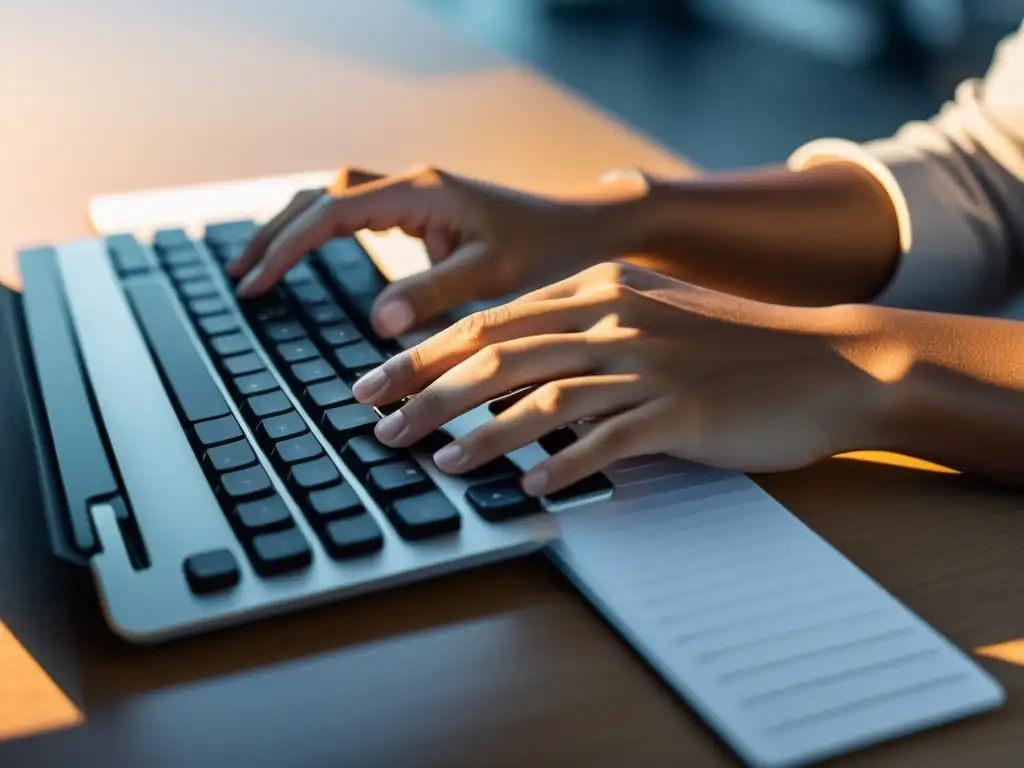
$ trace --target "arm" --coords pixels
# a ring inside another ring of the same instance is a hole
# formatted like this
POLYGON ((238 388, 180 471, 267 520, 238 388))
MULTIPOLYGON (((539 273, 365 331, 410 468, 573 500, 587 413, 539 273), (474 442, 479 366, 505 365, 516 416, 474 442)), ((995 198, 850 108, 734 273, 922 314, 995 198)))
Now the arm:
POLYGON ((908 124, 891 138, 863 145, 835 140, 815 141, 793 154, 787 170, 768 170, 729 176, 710 176, 674 183, 653 181, 645 198, 622 206, 626 214, 611 222, 623 233, 622 247, 642 254, 636 260, 684 279, 750 297, 782 303, 811 305, 867 301, 912 308, 972 312, 991 309, 1008 296, 1014 280, 1014 262, 1024 251, 1024 30, 1002 44, 984 81, 962 83, 954 100, 929 121, 908 124))

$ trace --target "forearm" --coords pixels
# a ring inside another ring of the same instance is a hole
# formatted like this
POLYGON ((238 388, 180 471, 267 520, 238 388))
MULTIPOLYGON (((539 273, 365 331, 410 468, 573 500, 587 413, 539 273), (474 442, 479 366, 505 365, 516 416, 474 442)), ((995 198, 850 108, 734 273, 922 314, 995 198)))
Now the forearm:
POLYGON ((912 455, 1006 484, 1024 486, 1024 325, 1005 320, 861 307, 850 310, 865 333, 844 352, 879 383, 881 397, 874 401, 883 404, 871 419, 873 433, 870 447, 912 455))
POLYGON ((732 175, 710 175, 674 182, 653 181, 646 194, 605 205, 593 230, 636 263, 706 287, 759 300, 792 305, 819 306, 870 301, 883 289, 893 274, 899 259, 899 239, 895 211, 886 193, 868 173, 853 164, 836 163, 797 173, 782 169, 767 169, 732 175))

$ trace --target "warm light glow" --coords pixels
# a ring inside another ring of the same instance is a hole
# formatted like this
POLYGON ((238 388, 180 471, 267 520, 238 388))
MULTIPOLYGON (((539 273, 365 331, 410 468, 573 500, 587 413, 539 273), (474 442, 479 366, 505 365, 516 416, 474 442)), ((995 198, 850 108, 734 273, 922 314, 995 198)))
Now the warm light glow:
POLYGON ((68 698, 1 620, 0 623, 0 741, 24 737, 43 732, 73 727, 84 722, 84 715, 68 698))
POLYGON ((975 650, 976 654, 1001 661, 1011 664, 1024 667, 1024 639, 1017 639, 1011 641, 980 647, 975 650))
POLYGON ((921 471, 948 474, 961 474, 956 470, 924 460, 908 456, 880 451, 859 451, 837 455, 836 458, 888 465, 921 471))

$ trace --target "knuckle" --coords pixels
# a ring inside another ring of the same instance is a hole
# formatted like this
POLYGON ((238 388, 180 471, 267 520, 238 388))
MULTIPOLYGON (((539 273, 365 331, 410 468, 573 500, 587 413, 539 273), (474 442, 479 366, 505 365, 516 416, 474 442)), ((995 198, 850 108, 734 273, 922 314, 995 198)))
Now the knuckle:
POLYGON ((484 348, 477 353, 476 358, 476 366, 482 376, 487 379, 500 377, 507 365, 508 361, 508 353, 499 345, 492 345, 484 348))
POLYGON ((542 414, 550 416, 561 413, 567 407, 570 396, 569 388, 560 382, 548 382, 537 389, 533 396, 536 409, 542 414))

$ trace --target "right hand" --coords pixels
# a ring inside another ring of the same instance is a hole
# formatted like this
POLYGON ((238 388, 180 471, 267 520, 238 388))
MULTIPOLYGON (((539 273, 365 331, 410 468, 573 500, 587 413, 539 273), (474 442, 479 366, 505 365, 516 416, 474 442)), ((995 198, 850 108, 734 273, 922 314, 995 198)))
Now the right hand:
POLYGON ((441 313, 471 301, 499 298, 513 292, 556 280, 602 259, 600 238, 594 237, 595 206, 560 201, 478 181, 431 168, 422 168, 390 177, 358 170, 343 170, 329 189, 301 191, 291 203, 257 233, 241 257, 228 268, 230 276, 242 279, 237 292, 244 298, 254 297, 270 289, 300 258, 332 238, 348 236, 362 229, 384 230, 396 227, 424 241, 433 267, 391 284, 378 297, 371 322, 382 337, 393 337, 441 313))

